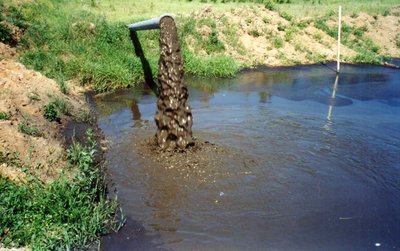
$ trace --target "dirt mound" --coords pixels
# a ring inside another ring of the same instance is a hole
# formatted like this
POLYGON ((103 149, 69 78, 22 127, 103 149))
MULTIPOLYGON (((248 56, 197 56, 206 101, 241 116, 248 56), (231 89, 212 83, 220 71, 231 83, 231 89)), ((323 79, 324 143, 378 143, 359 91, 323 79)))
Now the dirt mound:
POLYGON ((0 60, 7 59, 12 59, 16 57, 17 53, 15 49, 8 45, 0 42, 0 60))
POLYGON ((65 104, 66 109, 73 115, 83 104, 80 96, 65 95, 61 93, 56 82, 43 76, 40 73, 27 69, 21 64, 11 60, 2 60, 0 63, 0 111, 4 116, 0 121, 0 175, 16 180, 20 178, 24 179, 32 175, 44 181, 50 180, 58 176, 66 165, 65 158, 65 152, 62 145, 61 134, 64 125, 72 118, 63 114, 59 122, 49 122, 44 116, 44 106, 50 102, 56 100, 65 104))
MULTIPOLYGON (((218 32, 218 39, 224 44, 225 50, 218 53, 232 56, 238 64, 244 66, 265 65, 272 66, 311 63, 336 60, 337 46, 337 40, 321 30, 317 29, 315 21, 310 19, 298 19, 267 9, 260 4, 259 8, 254 6, 237 8, 225 13, 215 13, 210 5, 191 15, 197 20, 195 29, 204 40, 211 34, 213 30, 218 32)), ((343 16, 343 24, 347 24, 354 28, 361 28, 366 30, 364 39, 370 39, 381 48, 379 53, 393 57, 399 57, 400 53, 395 40, 400 31, 400 18, 397 14, 398 6, 391 10, 392 15, 384 16, 371 16, 365 13, 360 13, 355 16, 343 16)), ((342 59, 348 62, 358 53, 342 43, 341 48, 342 59)), ((186 42, 194 53, 200 47, 197 39, 188 35, 186 42)), ((337 26, 337 17, 331 17, 328 21, 328 25, 333 29, 337 26)), ((199 54, 208 54, 204 50, 199 54)))
POLYGON ((166 151, 161 150, 158 146, 155 138, 151 138, 137 143, 137 149, 139 154, 147 163, 149 172, 154 171, 159 172, 161 167, 162 170, 167 170, 176 177, 180 177, 187 181, 192 185, 197 182, 211 181, 219 175, 229 175, 236 172, 242 172, 240 162, 244 166, 252 166, 259 162, 255 158, 235 149, 225 147, 206 141, 204 141, 194 138, 194 145, 184 150, 166 151))

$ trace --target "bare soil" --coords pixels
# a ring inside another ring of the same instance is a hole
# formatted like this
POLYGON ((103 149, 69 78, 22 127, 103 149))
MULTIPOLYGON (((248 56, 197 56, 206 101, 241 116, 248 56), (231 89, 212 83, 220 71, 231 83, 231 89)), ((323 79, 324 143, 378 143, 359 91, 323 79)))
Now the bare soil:
MULTIPOLYGON (((0 175, 16 181, 23 181, 27 178, 32 175, 45 182, 47 182, 59 176, 67 165, 64 151, 62 133, 64 128, 73 117, 62 115, 60 122, 50 122, 45 119, 43 111, 43 107, 56 97, 65 100, 70 106, 71 114, 75 113, 84 105, 83 96, 78 94, 73 94, 65 95, 61 93, 57 84, 54 80, 49 79, 37 72, 27 69, 21 64, 11 59, 5 59, 0 62, 0 112, 8 113, 10 117, 6 120, 0 120, 0 153, 7 158, 0 163, 0 175), (33 136, 22 133, 19 129, 19 125, 23 123, 24 121, 38 129, 41 136, 33 136)), ((1 56, 11 51, 10 56, 15 57, 14 50, 0 43, 1 56)))

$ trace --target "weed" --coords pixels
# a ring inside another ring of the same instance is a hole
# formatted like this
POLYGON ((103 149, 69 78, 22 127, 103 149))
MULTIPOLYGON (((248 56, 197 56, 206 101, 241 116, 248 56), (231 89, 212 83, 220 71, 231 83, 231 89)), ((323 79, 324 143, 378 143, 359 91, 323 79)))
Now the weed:
POLYGON ((385 10, 384 10, 382 15, 385 16, 386 16, 390 15, 390 11, 387 9, 385 10))
POLYGON ((363 26, 358 28, 355 28, 353 31, 354 36, 358 37, 359 38, 363 37, 364 33, 367 31, 368 31, 368 29, 366 25, 363 26))
POLYGON ((0 120, 9 120, 11 117, 10 113, 6 112, 0 112, 0 120))
POLYGON ((280 12, 280 14, 279 12, 280 16, 290 22, 291 21, 293 20, 293 17, 287 13, 285 12, 280 12))
POLYGON ((88 108, 82 107, 84 108, 79 109, 78 113, 74 116, 74 118, 77 122, 84 123, 93 123, 94 121, 94 119, 89 108, 88 108))
POLYGON ((258 37, 262 35, 258 30, 254 29, 253 29, 249 31, 249 35, 250 35, 254 37, 258 37))
POLYGON ((321 42, 322 40, 322 34, 320 33, 315 33, 313 36, 313 37, 316 41, 321 42))
POLYGON ((360 15, 358 13, 354 12, 351 14, 351 18, 356 18, 360 15))
POLYGON ((291 41, 294 35, 297 31, 297 30, 296 26, 292 26, 290 27, 286 30, 284 38, 286 39, 284 40, 288 42, 291 41))
POLYGON ((397 48, 400 48, 400 34, 399 32, 396 36, 396 40, 395 38, 397 48))
POLYGON ((68 94, 69 92, 69 87, 67 83, 63 80, 60 80, 58 83, 60 90, 63 94, 68 94))
POLYGON ((272 1, 270 0, 269 0, 265 2, 265 8, 271 11, 275 11, 276 9, 272 1))
POLYGON ((38 93, 35 91, 33 91, 28 94, 28 98, 32 101, 39 101, 41 100, 38 93))
POLYGON ((49 103, 44 106, 44 116, 47 120, 51 122, 54 121, 60 122, 61 118, 60 113, 67 115, 70 115, 71 105, 63 99, 59 97, 54 97, 49 103))
POLYGON ((58 250, 62 249, 71 250, 78 250, 85 249, 89 243, 97 239, 99 235, 107 233, 112 228, 117 226, 114 216, 117 208, 116 202, 106 199, 106 187, 99 168, 95 164, 94 159, 96 152, 96 147, 92 131, 87 131, 87 144, 79 147, 80 152, 69 160, 78 167, 78 172, 69 180, 65 178, 59 178, 46 186, 34 178, 27 184, 18 186, 6 178, 0 178, 0 211, 3 215, 0 219, 0 234, 3 244, 7 247, 29 246, 34 250, 58 250))
POLYGON ((274 38, 272 42, 274 47, 277 48, 282 48, 283 46, 284 40, 279 37, 275 37, 277 38, 274 38))
POLYGON ((278 31, 285 31, 286 27, 285 25, 280 22, 278 24, 277 30, 278 28, 278 31))
POLYGON ((357 54, 357 55, 352 58, 352 61, 356 63, 373 64, 380 64, 383 62, 383 58, 375 53, 365 50, 360 50, 357 54))
POLYGON ((304 52, 305 51, 304 46, 303 48, 300 44, 296 43, 294 46, 295 50, 300 52, 304 52))
POLYGON ((47 120, 51 122, 54 121, 60 122, 61 119, 60 114, 56 105, 54 102, 51 102, 44 106, 44 116, 47 120))
POLYGON ((66 101, 62 98, 58 97, 56 97, 51 101, 62 114, 66 115, 70 115, 71 109, 71 104, 66 101))
POLYGON ((299 29, 303 29, 305 28, 310 24, 311 20, 304 20, 300 21, 295 24, 299 29))
POLYGON ((307 53, 306 58, 308 60, 314 63, 325 63, 326 61, 327 55, 314 53, 307 53))
POLYGON ((41 131, 37 128, 35 124, 29 120, 26 116, 23 116, 23 120, 18 126, 18 130, 23 133, 29 135, 36 137, 38 137, 42 136, 42 135, 41 131))

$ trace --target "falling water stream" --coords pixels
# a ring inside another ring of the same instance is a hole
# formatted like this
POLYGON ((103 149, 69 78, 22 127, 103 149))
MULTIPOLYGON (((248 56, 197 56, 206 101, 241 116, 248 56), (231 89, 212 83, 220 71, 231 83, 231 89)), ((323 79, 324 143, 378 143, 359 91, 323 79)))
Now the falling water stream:
POLYGON ((160 21, 160 49, 159 72, 158 81, 159 79, 159 94, 157 102, 157 112, 155 118, 156 123, 158 128, 156 138, 159 147, 163 149, 175 149, 177 148, 184 149, 193 142, 192 137, 192 115, 191 110, 187 103, 188 95, 188 91, 183 78, 183 60, 181 54, 179 41, 174 19, 169 16, 165 16, 160 21))
POLYGON ((193 125, 193 136, 210 143, 211 150, 202 154, 206 162, 196 159, 189 164, 191 158, 185 158, 189 165, 159 162, 157 156, 143 155, 141 141, 153 136, 157 128, 153 118, 157 108, 157 98, 144 87, 120 91, 94 99, 99 113, 99 126, 103 131, 109 147, 105 155, 110 176, 127 219, 127 224, 119 233, 105 236, 102 241, 102 250, 400 250, 400 70, 377 66, 344 65, 338 79, 331 69, 335 64, 324 65, 271 68, 265 68, 242 73, 234 79, 209 79, 187 78, 190 95, 189 101, 195 121, 193 125))

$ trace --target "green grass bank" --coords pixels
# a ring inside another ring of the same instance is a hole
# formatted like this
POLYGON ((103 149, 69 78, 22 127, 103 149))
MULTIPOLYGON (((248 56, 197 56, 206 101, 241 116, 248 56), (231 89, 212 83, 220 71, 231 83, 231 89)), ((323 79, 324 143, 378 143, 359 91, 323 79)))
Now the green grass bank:
MULTIPOLYGON (((93 131, 87 130, 87 144, 74 143, 67 152, 68 158, 71 166, 64 169, 73 175, 63 175, 59 178, 46 185, 32 176, 24 183, 18 184, 0 176, 0 242, 6 247, 29 247, 33 250, 80 250, 97 240, 101 234, 107 233, 118 226, 114 218, 117 207, 116 201, 107 199, 105 183, 101 171, 94 161, 96 152, 96 144, 93 138, 93 131), (78 168, 74 171, 70 170, 74 166, 78 168)), ((19 165, 18 157, 11 158, 0 153, 0 163, 19 165)))

